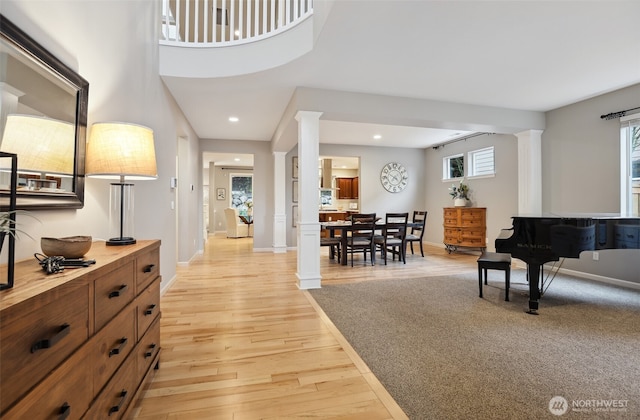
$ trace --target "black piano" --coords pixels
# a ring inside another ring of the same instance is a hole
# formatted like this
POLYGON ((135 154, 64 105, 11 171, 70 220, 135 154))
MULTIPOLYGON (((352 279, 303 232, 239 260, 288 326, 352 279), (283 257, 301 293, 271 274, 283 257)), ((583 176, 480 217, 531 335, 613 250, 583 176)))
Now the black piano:
POLYGON ((579 258, 581 252, 605 249, 640 249, 640 218, 629 218, 614 216, 590 216, 586 215, 568 216, 551 215, 549 216, 521 216, 513 217, 513 228, 503 229, 495 242, 496 252, 508 253, 526 263, 530 291, 528 313, 537 314, 539 300, 542 294, 542 266, 547 262, 558 261, 560 257, 579 258))

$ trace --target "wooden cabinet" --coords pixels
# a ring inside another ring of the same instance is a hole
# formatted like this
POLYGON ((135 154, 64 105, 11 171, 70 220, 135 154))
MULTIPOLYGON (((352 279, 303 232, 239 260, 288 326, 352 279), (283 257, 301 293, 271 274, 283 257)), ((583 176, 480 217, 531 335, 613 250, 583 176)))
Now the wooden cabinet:
POLYGON ((94 243, 86 258, 96 260, 96 264, 86 268, 68 269, 58 274, 46 275, 35 259, 18 262, 15 267, 15 283, 13 288, 0 292, 0 417, 7 420, 30 418, 39 419, 124 418, 158 364, 160 349, 160 308, 159 241, 139 241, 135 245, 108 247, 102 241, 94 243))
POLYGON ((460 247, 481 248, 483 251, 486 247, 486 208, 472 207, 450 207, 444 209, 444 243, 449 253, 456 250, 460 247))
POLYGON ((336 188, 339 188, 336 192, 337 196, 337 199, 358 199, 358 190, 359 186, 358 182, 359 178, 355 177, 353 178, 336 178, 336 188))

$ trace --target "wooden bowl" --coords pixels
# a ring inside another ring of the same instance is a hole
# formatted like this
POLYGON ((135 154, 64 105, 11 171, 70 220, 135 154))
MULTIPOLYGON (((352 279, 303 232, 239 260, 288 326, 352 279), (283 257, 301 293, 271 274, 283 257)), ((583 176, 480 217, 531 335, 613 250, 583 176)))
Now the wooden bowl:
POLYGON ((44 254, 48 256, 61 256, 65 258, 80 258, 86 254, 90 250, 92 243, 92 236, 72 236, 70 237, 59 238, 41 237, 41 247, 44 254))

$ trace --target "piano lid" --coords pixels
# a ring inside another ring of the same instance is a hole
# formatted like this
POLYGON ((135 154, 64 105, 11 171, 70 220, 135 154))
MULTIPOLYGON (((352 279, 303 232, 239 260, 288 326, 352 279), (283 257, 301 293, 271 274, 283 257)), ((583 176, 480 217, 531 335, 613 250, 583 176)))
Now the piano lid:
POLYGON ((546 212, 544 213, 535 213, 527 214, 525 213, 512 216, 512 218, 520 217, 523 218, 550 218, 573 219, 585 218, 596 219, 640 219, 640 217, 627 213, 576 213, 564 212, 560 213, 552 212, 546 212))

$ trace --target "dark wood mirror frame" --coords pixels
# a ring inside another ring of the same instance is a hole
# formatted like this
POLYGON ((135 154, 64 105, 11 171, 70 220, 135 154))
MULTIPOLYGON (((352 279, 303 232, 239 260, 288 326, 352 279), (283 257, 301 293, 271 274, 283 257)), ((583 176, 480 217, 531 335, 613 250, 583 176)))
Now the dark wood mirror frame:
MULTIPOLYGON (((85 160, 85 147, 87 131, 88 82, 73 70, 62 62, 5 17, 0 14, 0 36, 2 40, 29 58, 48 72, 53 77, 64 80, 77 89, 76 102, 75 127, 75 147, 73 185, 73 191, 64 194, 23 191, 18 190, 16 208, 24 210, 69 208, 73 209, 82 208, 84 204, 85 160)), ((7 211, 11 191, 5 190, 0 190, 0 210, 7 211)), ((18 155, 18 165, 20 159, 18 155)))

